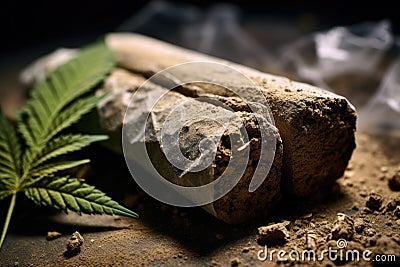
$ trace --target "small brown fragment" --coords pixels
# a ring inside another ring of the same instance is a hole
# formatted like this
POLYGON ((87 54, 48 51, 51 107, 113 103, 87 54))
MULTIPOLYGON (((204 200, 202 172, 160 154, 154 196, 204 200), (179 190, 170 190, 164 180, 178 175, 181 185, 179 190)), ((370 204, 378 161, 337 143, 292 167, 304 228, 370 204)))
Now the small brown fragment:
POLYGON ((311 230, 306 233, 306 245, 307 249, 310 249, 315 251, 317 247, 317 236, 314 230, 311 230))
POLYGON ((51 240, 57 239, 57 238, 61 237, 62 234, 56 231, 49 231, 48 230, 46 239, 50 241, 51 240))
POLYGON ((379 210, 381 208, 383 201, 383 197, 380 195, 376 193, 370 193, 368 197, 366 202, 366 206, 373 211, 379 210))
POLYGON ((210 266, 221 266, 221 264, 215 260, 213 260, 210 262, 210 266))
POLYGON ((248 253, 249 252, 251 248, 249 247, 245 247, 242 249, 242 253, 248 253))
POLYGON ((310 219, 311 218, 313 214, 311 213, 307 213, 309 214, 306 214, 302 216, 301 215, 301 219, 310 219))
POLYGON ((400 206, 397 206, 394 211, 393 213, 395 217, 396 216, 398 218, 400 218, 400 206))
POLYGON ((284 240, 289 237, 289 233, 286 228, 285 226, 288 224, 284 223, 277 223, 267 226, 259 227, 258 229, 258 233, 257 242, 261 244, 262 244, 274 241, 284 240))
POLYGON ((239 266, 240 262, 241 263, 239 259, 237 258, 233 258, 231 261, 231 267, 234 267, 239 266))
POLYGON ((370 237, 371 237, 375 236, 376 232, 373 228, 366 228, 365 230, 365 234, 370 237))
POLYGON ((385 211, 388 212, 395 210, 395 209, 397 206, 397 205, 396 201, 392 199, 393 200, 391 200, 386 204, 385 211))
POLYGON ((364 220, 361 218, 356 218, 354 222, 355 231, 360 234, 364 229, 366 225, 365 224, 364 220))
POLYGON ((336 240, 342 238, 349 240, 353 237, 355 231, 354 224, 354 220, 350 217, 342 213, 338 213, 337 215, 337 219, 334 223, 334 225, 331 232, 332 236, 332 239, 336 240))
POLYGON ((396 191, 400 191, 400 171, 398 171, 389 179, 388 183, 391 190, 396 191))
POLYGON ((81 247, 84 241, 84 239, 80 233, 76 231, 77 232, 74 232, 68 240, 67 247, 67 253, 70 255, 75 255, 79 253, 81 249, 81 247))

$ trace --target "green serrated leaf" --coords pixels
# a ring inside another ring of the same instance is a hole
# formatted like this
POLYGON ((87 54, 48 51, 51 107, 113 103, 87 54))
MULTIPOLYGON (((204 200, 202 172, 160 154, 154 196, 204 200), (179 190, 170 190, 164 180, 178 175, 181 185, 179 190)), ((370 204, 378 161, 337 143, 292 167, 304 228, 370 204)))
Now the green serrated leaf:
MULTIPOLYGON (((0 174, 3 180, 4 178, 15 182, 18 178, 20 173, 21 159, 21 148, 19 140, 15 130, 13 126, 7 118, 0 112, 0 174)), ((10 186, 10 181, 6 183, 10 186)))
POLYGON ((78 179, 56 176, 57 172, 69 169, 89 162, 89 160, 82 160, 58 162, 48 162, 62 155, 79 150, 94 142, 105 140, 107 136, 97 135, 83 135, 77 134, 59 135, 63 130, 75 123, 84 115, 94 108, 103 96, 87 96, 90 90, 102 82, 111 71, 115 62, 112 53, 102 41, 84 49, 73 59, 51 71, 45 79, 35 85, 24 109, 16 112, 18 135, 13 126, 0 112, 0 200, 12 195, 9 207, 0 237, 0 248, 4 241, 10 220, 15 206, 17 193, 24 191, 27 197, 37 204, 57 208, 66 211, 71 210, 78 213, 99 214, 115 214, 137 218, 137 214, 123 207, 100 191, 78 179), (21 146, 19 136, 26 142, 21 146))
POLYGON ((57 172, 75 167, 80 165, 85 164, 90 162, 90 160, 84 159, 86 160, 66 161, 57 162, 41 165, 31 170, 30 173, 31 177, 43 177, 50 176, 56 173, 57 172))
MULTIPOLYGON (((66 123, 62 125, 65 127, 60 127, 60 122, 64 123, 65 119, 57 120, 64 113, 64 109, 75 99, 90 91, 94 86, 102 81, 111 70, 114 64, 113 54, 104 42, 100 42, 83 49, 79 55, 66 63, 61 65, 56 69, 48 74, 45 80, 37 83, 31 91, 31 98, 27 101, 27 106, 24 110, 27 119, 19 122, 27 125, 20 127, 21 133, 30 145, 35 144, 41 146, 53 136, 66 127, 79 120, 80 116, 74 116, 66 123)), ((80 112, 74 108, 72 114, 80 112)), ((94 106, 86 108, 89 110, 94 106)))
POLYGON ((25 195, 34 202, 39 205, 50 206, 66 211, 70 210, 78 213, 93 214, 101 214, 120 215, 137 218, 137 214, 123 207, 99 190, 85 183, 84 180, 80 179, 64 177, 59 177, 52 179, 45 179, 33 185, 25 190, 25 195))
POLYGON ((19 121, 18 125, 17 127, 19 132, 22 136, 25 141, 26 145, 30 147, 34 147, 36 143, 31 134, 27 124, 23 123, 21 123, 24 117, 25 116, 21 115, 19 121))
POLYGON ((14 180, 7 178, 9 177, 2 176, 0 173, 0 200, 7 197, 8 196, 12 194, 12 190, 9 190, 15 187, 14 184, 14 180))
POLYGON ((9 174, 1 173, 0 174, 0 191, 3 190, 10 189, 15 187, 15 179, 12 178, 11 179, 9 174))
POLYGON ((32 164, 33 167, 37 166, 53 158, 70 153, 71 152, 77 151, 89 145, 94 142, 102 141, 108 139, 108 136, 104 135, 88 135, 72 134, 60 136, 50 141, 43 150, 36 160, 32 164))
POLYGON ((37 83, 31 91, 31 97, 27 102, 26 108, 18 116, 19 125, 18 128, 25 141, 28 146, 28 150, 24 158, 24 170, 29 170, 30 165, 37 158, 49 141, 67 127, 78 121, 81 117, 92 109, 98 102, 100 97, 92 96, 78 100, 78 98, 89 92, 93 87, 102 82, 112 69, 114 65, 114 61, 113 54, 104 42, 100 42, 83 49, 76 57, 49 73, 45 80, 37 83))
POLYGON ((64 109, 62 113, 57 117, 53 121, 52 129, 47 135, 44 139, 45 143, 57 134, 66 128, 77 122, 82 116, 86 114, 94 108, 102 97, 103 96, 90 96, 92 97, 83 98, 76 101, 64 109))

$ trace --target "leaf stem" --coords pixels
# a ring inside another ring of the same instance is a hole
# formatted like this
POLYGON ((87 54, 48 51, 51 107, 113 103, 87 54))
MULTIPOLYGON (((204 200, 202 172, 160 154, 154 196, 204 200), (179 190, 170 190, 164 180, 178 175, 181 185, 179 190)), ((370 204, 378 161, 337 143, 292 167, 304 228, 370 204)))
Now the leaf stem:
POLYGON ((0 242, 0 250, 5 239, 11 217, 15 206, 16 200, 17 192, 14 192, 12 196, 8 211, 3 228, 1 235, 0 242))

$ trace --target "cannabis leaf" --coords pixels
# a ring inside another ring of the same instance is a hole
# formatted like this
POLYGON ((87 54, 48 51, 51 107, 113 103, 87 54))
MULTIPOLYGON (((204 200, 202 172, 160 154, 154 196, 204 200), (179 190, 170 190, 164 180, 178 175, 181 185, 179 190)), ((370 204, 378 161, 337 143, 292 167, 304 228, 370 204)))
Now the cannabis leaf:
POLYGON ((78 213, 95 214, 114 214, 137 218, 137 214, 123 207, 99 190, 85 183, 83 179, 68 177, 59 177, 58 172, 90 162, 86 159, 82 160, 62 161, 57 160, 59 156, 82 149, 94 142, 105 140, 108 136, 98 135, 66 134, 64 130, 78 121, 84 115, 94 108, 103 96, 95 96, 89 93, 106 78, 114 66, 114 56, 103 41, 83 49, 77 56, 49 73, 45 80, 37 83, 32 90, 25 108, 17 112, 16 128, 0 111, 0 200, 12 196, 0 240, 0 248, 5 238, 16 200, 17 193, 22 192, 36 204, 51 207, 66 211, 70 210, 78 213))
POLYGON ((49 180, 44 180, 30 187, 25 191, 25 195, 39 205, 55 207, 66 211, 71 210, 79 214, 83 213, 92 214, 112 214, 127 216, 132 216, 132 212, 129 210, 119 205, 109 197, 99 190, 85 183, 83 179, 79 179, 66 177, 59 177, 49 180))

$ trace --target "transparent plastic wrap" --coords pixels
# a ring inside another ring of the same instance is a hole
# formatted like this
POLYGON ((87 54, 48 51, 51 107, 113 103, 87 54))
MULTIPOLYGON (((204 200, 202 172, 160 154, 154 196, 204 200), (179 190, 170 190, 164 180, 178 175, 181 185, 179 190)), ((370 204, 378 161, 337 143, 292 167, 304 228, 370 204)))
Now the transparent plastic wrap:
POLYGON ((364 23, 348 27, 336 27, 325 32, 318 32, 300 39, 289 45, 284 49, 281 57, 282 69, 301 79, 311 82, 320 87, 342 95, 346 97, 358 108, 363 106, 375 92, 382 77, 382 72, 380 64, 383 58, 393 43, 393 37, 390 31, 390 24, 386 21, 382 21, 377 23, 364 23))
POLYGON ((396 132, 400 130, 400 58, 393 60, 398 53, 399 41, 394 42, 395 39, 390 30, 390 24, 387 20, 374 23, 363 23, 348 27, 336 27, 325 32, 316 33, 302 38, 287 46, 283 51, 281 58, 283 72, 316 85, 344 96, 350 100, 359 111, 358 124, 358 129, 364 132, 379 133, 396 132))
POLYGON ((386 73, 376 94, 371 99, 364 108, 359 111, 359 129, 367 132, 378 133, 390 131, 393 132, 400 132, 400 58, 399 56, 386 73))

